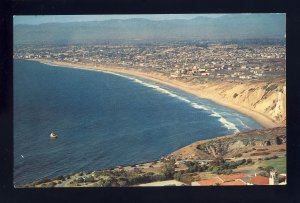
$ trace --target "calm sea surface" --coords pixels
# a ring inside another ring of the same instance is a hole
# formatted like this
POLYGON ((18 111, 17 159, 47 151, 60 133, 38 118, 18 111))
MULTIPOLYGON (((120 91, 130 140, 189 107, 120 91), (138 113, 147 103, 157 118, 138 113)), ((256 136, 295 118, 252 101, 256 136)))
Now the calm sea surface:
POLYGON ((45 65, 37 62, 14 60, 14 184, 19 185, 42 178, 53 177, 79 171, 88 171, 120 165, 131 164, 153 160, 200 139, 210 138, 262 127, 251 119, 241 114, 213 103, 175 89, 143 79, 127 76, 45 65), (58 134, 58 139, 54 140, 48 139, 51 132, 58 134))

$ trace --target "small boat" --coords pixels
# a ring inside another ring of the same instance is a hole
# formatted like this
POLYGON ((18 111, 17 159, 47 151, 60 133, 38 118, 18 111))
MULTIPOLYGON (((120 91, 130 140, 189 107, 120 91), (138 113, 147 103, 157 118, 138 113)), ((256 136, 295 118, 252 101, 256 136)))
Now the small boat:
POLYGON ((56 134, 52 132, 49 136, 51 139, 56 139, 57 137, 57 135, 56 134))

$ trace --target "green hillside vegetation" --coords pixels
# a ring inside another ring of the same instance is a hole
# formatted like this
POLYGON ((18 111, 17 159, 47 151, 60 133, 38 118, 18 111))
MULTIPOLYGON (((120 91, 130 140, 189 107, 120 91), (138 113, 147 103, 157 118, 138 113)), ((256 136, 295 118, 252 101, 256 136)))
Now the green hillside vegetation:
POLYGON ((276 159, 272 159, 263 161, 261 165, 264 167, 272 167, 279 173, 286 173, 286 157, 280 157, 276 159))

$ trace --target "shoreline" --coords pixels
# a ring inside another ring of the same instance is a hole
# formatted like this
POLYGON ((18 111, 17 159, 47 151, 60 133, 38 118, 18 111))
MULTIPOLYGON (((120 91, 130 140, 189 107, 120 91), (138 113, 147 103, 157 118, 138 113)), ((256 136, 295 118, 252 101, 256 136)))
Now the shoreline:
MULTIPOLYGON (((125 164, 106 168, 74 172, 50 178, 44 178, 15 186, 15 188, 38 187, 107 187, 94 184, 102 179, 98 176, 114 177, 117 182, 119 180, 124 181, 136 176, 143 177, 143 175, 151 173, 151 176, 159 175, 163 173, 163 167, 171 160, 175 160, 175 172, 184 171, 185 174, 190 174, 192 177, 208 179, 217 175, 211 171, 213 170, 196 171, 192 172, 186 171, 189 167, 183 162, 190 161, 203 164, 207 166, 215 159, 214 151, 206 151, 207 147, 207 144, 213 147, 228 149, 224 151, 223 157, 225 161, 234 162, 250 159, 253 164, 250 165, 251 174, 254 174, 258 167, 263 165, 257 165, 253 168, 251 165, 259 163, 264 160, 276 159, 280 157, 284 157, 286 152, 286 127, 277 127, 279 128, 265 129, 256 129, 241 133, 226 135, 218 137, 196 141, 171 153, 154 160, 138 162, 133 164, 125 164), (283 141, 283 142, 279 144, 274 141, 279 139, 283 141), (264 145, 265 142, 270 142, 272 145, 264 145), (254 137, 257 143, 252 143, 254 137), (234 145, 236 150, 230 149, 234 145), (242 143, 242 145, 237 145, 234 143, 242 143), (221 140, 222 146, 219 145, 221 140), (124 173, 130 175, 124 175, 124 173), (242 154, 242 156, 237 155, 242 154), (122 171, 123 173, 118 173, 122 171)), ((242 168, 233 168, 232 173, 244 173, 243 170, 248 167, 243 165, 242 168)), ((154 179, 138 183, 126 185, 124 186, 139 186, 139 184, 152 183, 154 179)), ((175 180, 180 181, 174 177, 175 180)), ((159 179, 158 182, 163 181, 159 179)))
MULTIPOLYGON (((222 96, 216 93, 209 91, 204 91, 204 89, 218 84, 216 82, 212 82, 205 84, 193 84, 190 82, 186 82, 175 79, 172 79, 159 73, 149 72, 143 72, 138 70, 134 70, 123 67, 115 66, 101 65, 96 66, 87 64, 77 64, 65 62, 52 61, 43 59, 36 59, 33 60, 44 64, 58 66, 62 66, 68 68, 97 71, 108 73, 113 73, 124 74, 139 77, 146 79, 166 85, 180 90, 198 97, 202 99, 206 99, 223 106, 234 110, 239 112, 251 118, 261 125, 264 128, 271 128, 280 126, 282 125, 278 124, 266 115, 246 107, 235 104, 233 102, 225 101, 222 96)), ((227 82, 222 81, 223 84, 227 82)))

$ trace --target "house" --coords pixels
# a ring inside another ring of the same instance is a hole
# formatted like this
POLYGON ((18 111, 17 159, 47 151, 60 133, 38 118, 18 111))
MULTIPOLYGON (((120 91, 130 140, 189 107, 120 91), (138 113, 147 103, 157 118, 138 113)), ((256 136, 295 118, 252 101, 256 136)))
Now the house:
POLYGON ((259 176, 261 175, 248 176, 247 174, 241 173, 237 173, 226 175, 221 175, 210 179, 206 179, 198 181, 192 182, 191 186, 213 186, 217 185, 224 186, 236 186, 257 185, 285 185, 286 183, 286 174, 280 174, 277 176, 275 171, 271 171, 269 177, 259 176), (281 182, 279 184, 279 180, 280 178, 281 182))
POLYGON ((224 181, 218 177, 214 177, 216 178, 202 180, 194 182, 191 183, 192 186, 211 186, 223 183, 224 181))
POLYGON ((248 185, 269 185, 269 178, 267 177, 257 175, 252 177, 251 177, 249 181, 248 180, 248 185))
POLYGON ((240 179, 237 179, 237 180, 226 182, 221 183, 220 185, 223 186, 245 186, 248 184, 240 179))
POLYGON ((244 178, 249 176, 243 173, 233 173, 235 174, 223 175, 219 176, 221 180, 225 181, 224 182, 228 181, 232 181, 234 180, 244 178))
POLYGON ((147 187, 150 186, 148 187, 163 186, 185 186, 186 184, 182 182, 175 180, 169 180, 165 181, 161 181, 153 182, 142 184, 136 185, 139 186, 147 187))

